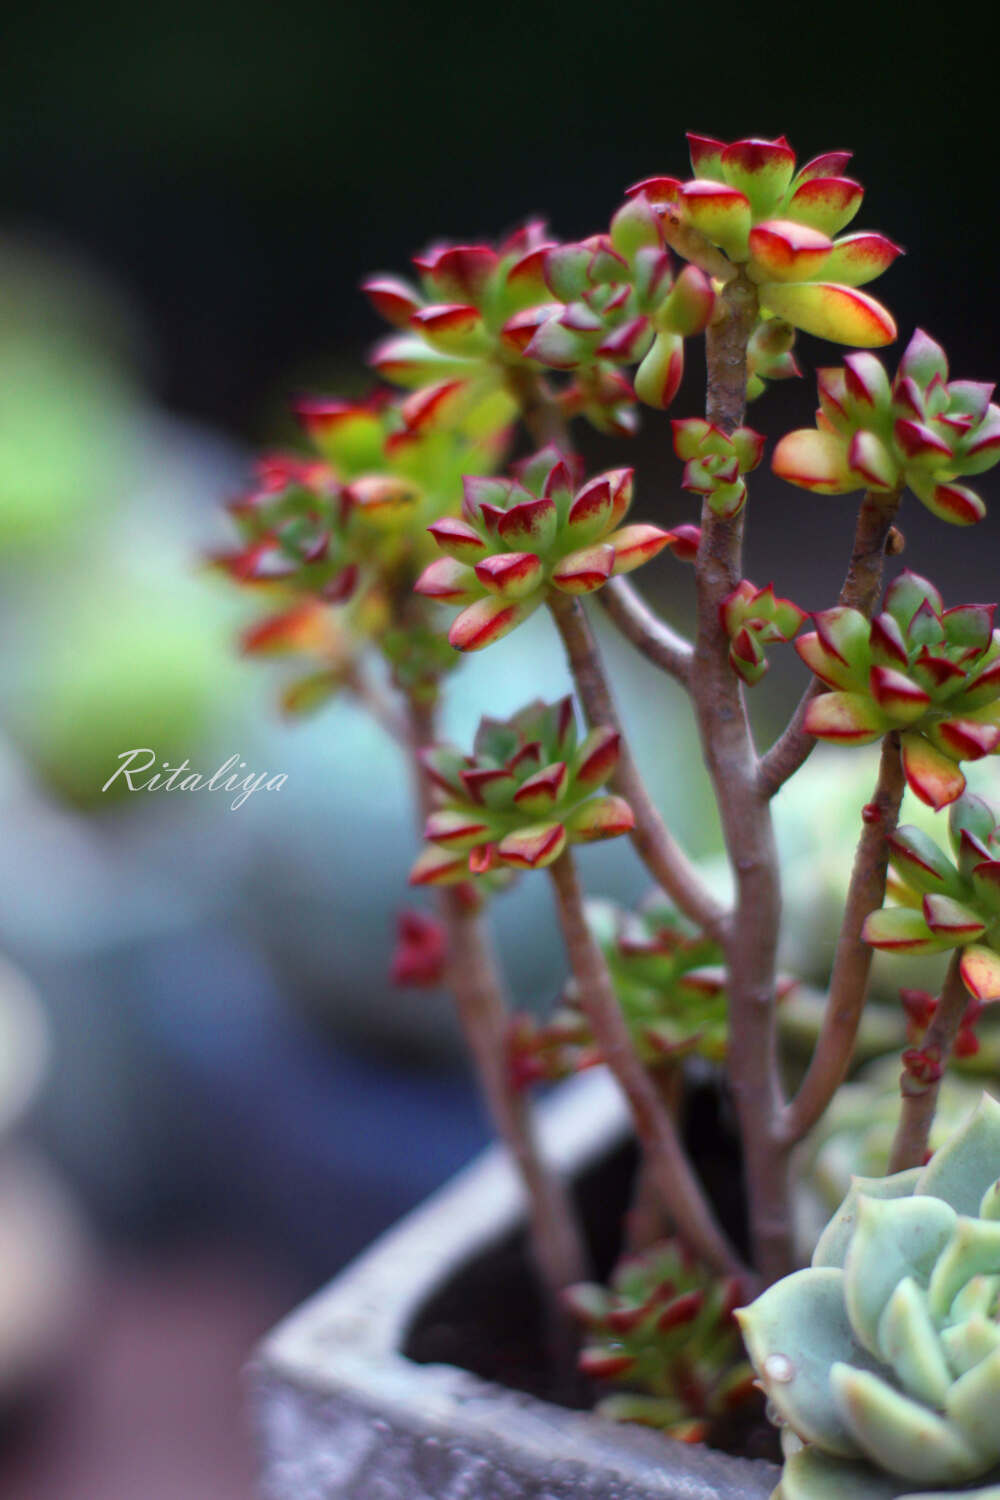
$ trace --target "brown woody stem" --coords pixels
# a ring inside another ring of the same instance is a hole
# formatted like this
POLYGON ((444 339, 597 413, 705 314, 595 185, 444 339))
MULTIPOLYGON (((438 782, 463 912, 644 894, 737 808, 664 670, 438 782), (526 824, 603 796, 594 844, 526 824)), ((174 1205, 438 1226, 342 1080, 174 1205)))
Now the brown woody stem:
POLYGON ((902 1112, 893 1145, 888 1170, 890 1174, 924 1164, 928 1154, 930 1134, 934 1119, 941 1082, 970 998, 960 975, 961 950, 956 950, 950 963, 935 1013, 921 1044, 921 1051, 936 1064, 936 1076, 923 1081, 905 1068, 901 1076, 902 1112))
POLYGON ((636 822, 631 837, 637 851, 661 887, 682 912, 709 934, 721 937, 726 925, 726 912, 706 888, 690 860, 670 833, 651 799, 626 742, 595 639, 579 599, 552 590, 548 604, 564 645, 571 671, 588 724, 593 727, 609 725, 618 730, 621 736, 618 765, 610 784, 629 804, 636 822))
MULTIPOLYGON (((560 1318, 560 1290, 588 1277, 588 1258, 574 1209, 563 1181, 542 1161, 527 1100, 513 1085, 508 1068, 508 1007, 482 911, 460 888, 449 887, 439 893, 439 910, 448 935, 448 981, 454 997, 459 1021, 475 1067, 481 1093, 496 1132, 506 1146, 522 1181, 527 1203, 531 1250, 556 1318, 560 1318)), ((429 786, 415 753, 434 742, 434 712, 428 704, 410 703, 412 739, 420 805, 425 816, 429 806, 429 786)))
POLYGON ((873 952, 860 936, 866 917, 884 903, 890 836, 895 830, 905 785, 898 734, 890 734, 883 741, 878 777, 872 801, 864 808, 862 833, 856 851, 820 1035, 804 1079, 794 1100, 787 1106, 779 1131, 790 1145, 802 1138, 821 1117, 848 1072, 864 1007, 873 952))
POLYGON ((622 634, 648 659, 685 687, 689 686, 693 647, 653 612, 625 578, 614 578, 596 593, 598 602, 622 634))
POLYGON ((591 933, 584 914, 583 898, 571 853, 567 849, 550 868, 563 933, 580 1000, 603 1057, 628 1100, 638 1138, 664 1204, 688 1247, 707 1265, 721 1272, 743 1274, 744 1269, 718 1224, 683 1149, 672 1118, 650 1076, 636 1054, 603 954, 591 933))
MULTIPOLYGON (((691 681, 705 761, 712 779, 737 892, 737 905, 726 943, 730 999, 728 1077, 741 1126, 754 1265, 767 1284, 788 1272, 792 1261, 789 1166, 787 1153, 774 1131, 784 1106, 777 1057, 775 963, 781 908, 777 855, 769 805, 759 786, 757 757, 739 680, 728 662, 729 640, 720 619, 720 605, 741 580, 744 514, 720 518, 706 501, 702 515, 702 535, 697 563, 698 633, 691 681)), ((707 330, 707 419, 729 434, 742 423, 745 406, 747 345, 757 314, 757 292, 742 274, 727 285, 723 294, 724 316, 707 330)))
MULTIPOLYGON (((902 492, 884 493, 867 491, 858 514, 851 559, 838 601, 840 605, 854 608, 871 618, 881 590, 885 557, 902 492)), ((760 766, 760 781, 765 794, 770 797, 802 766, 815 747, 816 740, 804 730, 804 721, 809 705, 823 687, 815 676, 806 688, 786 729, 762 758, 760 766)))

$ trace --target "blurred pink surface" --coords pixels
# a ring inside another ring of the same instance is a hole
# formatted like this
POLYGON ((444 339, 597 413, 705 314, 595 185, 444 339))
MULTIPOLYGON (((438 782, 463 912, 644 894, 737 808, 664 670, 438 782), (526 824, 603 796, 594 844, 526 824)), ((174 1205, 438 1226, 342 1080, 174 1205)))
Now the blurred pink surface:
POLYGON ((28 1428, 0 1446, 0 1500, 254 1500, 253 1444, 244 1406, 241 1370, 257 1339, 297 1300, 298 1291, 272 1269, 236 1250, 203 1249, 154 1254, 107 1268, 87 1335, 59 1389, 28 1428))

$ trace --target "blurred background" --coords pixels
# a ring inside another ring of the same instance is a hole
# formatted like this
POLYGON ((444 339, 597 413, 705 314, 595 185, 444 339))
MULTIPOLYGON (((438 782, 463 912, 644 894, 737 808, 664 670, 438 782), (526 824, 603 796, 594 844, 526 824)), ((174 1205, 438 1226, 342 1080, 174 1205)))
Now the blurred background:
MULTIPOLYGON (((4 1500, 249 1500, 253 1459, 240 1408, 239 1369, 260 1333, 479 1147, 486 1133, 441 995, 392 989, 386 977, 412 844, 405 781, 393 747, 348 704, 294 729, 278 721, 273 678, 234 653, 243 606, 200 569, 199 556, 225 536, 220 504, 239 487, 254 448, 292 438, 284 403, 295 390, 364 394, 364 351, 383 331, 355 286, 366 271, 399 269, 433 237, 491 237, 539 213, 566 239, 603 229, 629 183, 654 172, 685 173, 684 133, 787 135, 802 157, 849 146, 868 195, 858 225, 884 230, 909 250, 875 290, 895 311, 904 341, 918 321, 947 346, 957 376, 1000 375, 993 48, 978 42, 972 20, 927 30, 888 7, 867 14, 578 3, 430 11, 398 2, 147 4, 16 7, 5 14, 0 177, 0 956, 0 1497, 4 1500), (149 744, 163 760, 210 771, 230 756, 289 778, 279 794, 259 793, 233 813, 225 797, 101 795, 121 750, 149 744)), ((753 484, 749 575, 820 608, 838 587, 853 527, 853 503, 792 492, 761 473, 753 484)), ((558 651, 538 621, 457 675, 449 728, 465 736, 480 713, 566 690, 558 651)), ((991 514, 971 538, 943 527, 912 502, 903 511, 909 565, 932 569, 949 602, 997 597, 1000 494, 986 475, 991 514)), ((678 829, 700 855, 718 848, 702 785, 681 791, 674 769, 694 743, 670 692, 638 728, 638 754, 678 829)), ((590 463, 638 465, 638 513, 668 524, 691 518, 664 420, 648 416, 632 444, 580 433, 590 463)), ((515 995, 545 1005, 563 978, 543 904, 514 893, 500 907, 515 995)), ((780 811, 790 858, 816 858, 818 789, 855 813, 866 767, 818 757, 805 788, 780 811)), ((771 435, 810 419, 815 391, 810 377, 765 394, 751 420, 771 435)), ((626 849, 589 854, 592 888, 633 899, 645 885, 626 849)), ((755 699, 765 733, 794 699, 802 678, 782 653, 755 699)), ((667 565, 649 585, 680 625, 691 600, 667 565)), ((649 676, 617 655, 626 710, 648 701, 649 676)), ((676 413, 696 411, 701 373, 694 358, 676 413)), ((793 909, 792 930, 820 946, 814 915, 793 909)), ((836 362, 829 348, 801 339, 804 366, 836 362)))

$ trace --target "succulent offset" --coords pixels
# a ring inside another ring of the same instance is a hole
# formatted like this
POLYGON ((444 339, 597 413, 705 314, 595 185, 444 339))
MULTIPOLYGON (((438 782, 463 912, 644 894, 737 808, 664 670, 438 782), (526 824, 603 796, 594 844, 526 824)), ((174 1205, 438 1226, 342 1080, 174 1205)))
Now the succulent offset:
POLYGON ((1000 1476, 1000 1105, 985 1094, 971 1117, 926 1166, 882 1179, 858 1179, 818 1243, 811 1266, 778 1282, 738 1315, 752 1363, 776 1413, 803 1446, 789 1453, 778 1494, 785 1500, 828 1500, 841 1495, 864 1500, 884 1500, 970 1486, 968 1494, 994 1497, 1000 1476))
POLYGON ((695 1263, 679 1242, 671 1239, 621 1262, 607 1288, 594 1284, 577 1285, 567 1293, 567 1303, 583 1328, 584 1346, 579 1358, 579 1369, 601 1385, 623 1386, 627 1389, 601 1398, 596 1408, 599 1415, 659 1428, 678 1441, 703 1442, 715 1421, 758 1400, 732 1314, 739 1299, 738 1283, 713 1277, 695 1263))
POLYGON ((815 630, 794 642, 802 661, 832 690, 811 700, 804 727, 818 738, 844 744, 867 744, 894 730, 899 732, 907 781, 916 795, 933 808, 942 808, 960 796, 966 784, 959 762, 981 758, 1000 749, 1000 632, 993 628, 995 606, 972 604, 945 609, 941 595, 932 583, 906 571, 887 590, 884 610, 870 622, 859 611, 842 606, 814 615, 815 630))
POLYGON ((967 794, 954 804, 948 821, 953 858, 944 852, 931 837, 915 827, 903 826, 890 838, 890 857, 894 878, 890 891, 899 905, 880 909, 868 917, 862 935, 871 946, 890 952, 908 954, 961 950, 960 973, 972 998, 983 1003, 1000 1000, 1000 821, 994 808, 981 797, 967 794))
POLYGON ((632 813, 621 797, 597 794, 614 770, 618 757, 619 735, 607 728, 595 729, 579 743, 572 698, 552 704, 533 703, 507 721, 484 719, 479 727, 471 757, 446 744, 425 751, 420 758, 433 785, 437 805, 425 823, 426 844, 409 877, 414 885, 452 884, 504 867, 517 871, 544 867, 556 860, 568 844, 589 843, 627 833, 633 825, 632 813))
POLYGON ((864 188, 842 174, 852 155, 847 152, 824 153, 796 171, 796 156, 786 140, 745 139, 727 144, 704 136, 688 134, 694 179, 656 177, 637 184, 633 192, 646 197, 658 210, 699 233, 757 284, 762 311, 810 334, 839 343, 871 348, 893 342, 897 325, 882 304, 857 289, 881 275, 899 255, 900 249, 882 234, 867 232, 840 233, 860 209, 864 188))
POLYGON ((742 476, 756 468, 763 454, 764 437, 748 427, 740 427, 730 435, 703 418, 688 418, 672 422, 675 453, 686 463, 682 478, 683 487, 706 498, 715 514, 731 518, 741 511, 745 503, 747 490, 742 476))
POLYGON ((462 651, 478 650, 503 637, 533 613, 553 589, 571 596, 595 591, 615 575, 633 570, 668 546, 687 548, 687 536, 644 523, 621 526, 632 500, 632 470, 614 470, 580 484, 576 464, 551 445, 517 466, 515 479, 467 477, 461 517, 446 517, 428 528, 445 556, 428 565, 415 585, 418 593, 462 608, 448 635, 453 646, 462 651))
POLYGON ((791 641, 806 618, 806 613, 790 600, 776 596, 772 584, 760 589, 748 580, 743 580, 721 605, 722 622, 731 641, 729 659, 734 671, 750 686, 761 680, 769 666, 765 650, 766 645, 791 641))
POLYGON ((1000 408, 991 402, 994 385, 970 380, 949 381, 948 359, 943 349, 918 328, 901 358, 892 384, 879 358, 862 352, 847 356, 842 367, 818 371, 819 408, 816 428, 795 430, 780 441, 773 456, 774 472, 795 485, 828 495, 867 489, 876 494, 894 493, 906 486, 939 518, 958 525, 970 525, 985 517, 983 498, 960 480, 986 472, 1000 460, 1000 408))

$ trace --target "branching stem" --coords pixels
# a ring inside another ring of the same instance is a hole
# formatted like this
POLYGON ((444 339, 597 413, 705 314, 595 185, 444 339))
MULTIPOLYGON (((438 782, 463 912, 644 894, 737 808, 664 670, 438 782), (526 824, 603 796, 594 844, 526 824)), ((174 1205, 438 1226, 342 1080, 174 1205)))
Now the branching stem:
MULTIPOLYGON (((884 493, 867 491, 859 511, 851 559, 838 601, 840 605, 856 609, 870 618, 874 612, 882 586, 884 562, 902 492, 884 493)), ((814 676, 805 690, 787 727, 760 761, 760 782, 765 795, 772 797, 791 776, 805 763, 817 742, 804 728, 805 717, 810 703, 823 688, 814 676)))
POLYGON ((622 634, 648 659, 685 687, 689 686, 693 649, 691 645, 653 612, 625 578, 617 578, 609 581, 597 594, 597 600, 622 634))
MULTIPOLYGON (((710 893, 687 856, 674 839, 650 797, 622 733, 618 764, 610 785, 630 804, 636 823, 631 836, 636 849, 660 886, 678 908, 707 933, 721 939, 726 925, 726 912, 710 893)), ((597 645, 579 599, 552 590, 548 604, 564 645, 571 671, 589 726, 611 725, 621 733, 621 722, 609 687, 597 645)))
MULTIPOLYGON (((706 499, 702 515, 702 535, 696 567, 698 598, 698 633, 691 681, 705 761, 712 779, 737 892, 737 905, 726 942, 730 1003, 728 1076, 741 1128, 755 1268, 767 1284, 789 1271, 792 1259, 789 1169, 787 1155, 773 1131, 784 1105, 778 1066, 776 1023, 776 954, 781 908, 777 854, 768 802, 759 787, 757 758, 740 682, 728 661, 729 641, 720 619, 720 605, 741 580, 744 514, 720 518, 706 499)), ((707 330, 707 419, 729 434, 742 423, 745 406, 747 345, 757 314, 757 292, 742 274, 727 285, 723 294, 724 316, 707 330)))
POLYGON ((717 1223, 685 1153, 674 1122, 653 1081, 635 1052, 603 954, 588 928, 581 890, 571 854, 567 849, 550 868, 563 933, 582 1008, 586 1014, 605 1061, 629 1101, 636 1132, 659 1193, 680 1234, 694 1254, 719 1272, 743 1274, 745 1269, 717 1223))
MULTIPOLYGON (((461 889, 452 887, 439 893, 439 907, 448 940, 448 978, 463 1033, 472 1058, 484 1101, 498 1135, 508 1149, 523 1184, 528 1208, 529 1232, 533 1255, 557 1320, 560 1290, 588 1277, 588 1259, 579 1225, 565 1185, 541 1158, 527 1100, 513 1085, 508 1068, 508 1007, 482 911, 461 889)), ((425 816, 429 806, 429 787, 415 753, 434 742, 434 714, 429 704, 411 703, 410 710, 413 752, 419 804, 425 816)))
POLYGON ((928 1154, 930 1134, 936 1110, 941 1080, 949 1062, 969 999, 960 971, 961 950, 956 950, 950 963, 936 1011, 924 1037, 920 1050, 941 1070, 927 1081, 918 1079, 905 1069, 901 1077, 902 1112, 894 1141, 888 1171, 892 1173, 924 1164, 928 1154))
POLYGON ((864 811, 864 824, 857 848, 833 968, 822 1026, 807 1072, 794 1100, 788 1106, 778 1129, 783 1140, 792 1145, 803 1137, 821 1117, 849 1069, 864 1006, 873 952, 860 936, 866 917, 883 904, 885 893, 890 837, 895 829, 905 786, 898 735, 893 732, 883 740, 879 772, 873 798, 864 811))

